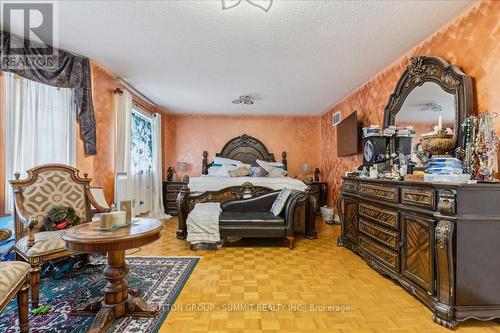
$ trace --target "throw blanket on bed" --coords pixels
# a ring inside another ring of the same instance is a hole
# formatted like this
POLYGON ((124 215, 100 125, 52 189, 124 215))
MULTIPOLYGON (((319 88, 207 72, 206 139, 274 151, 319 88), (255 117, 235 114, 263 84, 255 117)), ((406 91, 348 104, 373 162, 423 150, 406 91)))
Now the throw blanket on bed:
POLYGON ((189 214, 186 221, 187 227, 187 241, 192 243, 211 242, 220 242, 219 223, 219 218, 221 211, 220 203, 197 203, 189 214))

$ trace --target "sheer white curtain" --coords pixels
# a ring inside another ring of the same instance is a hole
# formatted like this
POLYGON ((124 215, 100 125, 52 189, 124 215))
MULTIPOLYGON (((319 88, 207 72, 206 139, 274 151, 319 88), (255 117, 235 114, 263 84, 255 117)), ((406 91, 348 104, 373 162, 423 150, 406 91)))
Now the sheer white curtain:
POLYGON ((13 194, 8 181, 14 178, 14 172, 20 172, 22 177, 26 176, 26 170, 38 165, 48 163, 60 163, 75 166, 76 162, 76 115, 75 104, 73 100, 73 90, 68 88, 59 88, 35 82, 10 73, 6 73, 6 127, 5 138, 6 142, 5 171, 6 182, 5 191, 5 205, 7 214, 12 213, 13 203, 13 194))
POLYGON ((170 217, 165 212, 163 204, 162 177, 162 151, 161 144, 162 140, 161 127, 161 115, 157 113, 153 115, 152 122, 153 155, 152 182, 152 202, 150 215, 154 217, 161 218, 166 218, 170 217))
POLYGON ((132 95, 126 90, 121 95, 116 93, 116 129, 115 152, 115 168, 116 172, 115 201, 128 200, 132 201, 132 216, 146 213, 157 218, 167 218, 168 216, 164 214, 162 192, 161 135, 161 115, 151 115, 133 106, 132 95))
POLYGON ((131 158, 132 162, 131 171, 131 177, 133 181, 133 201, 136 214, 152 213, 153 199, 153 132, 153 118, 150 114, 136 107, 132 110, 132 123, 131 158))
MULTIPOLYGON (((131 122, 133 103, 132 96, 128 91, 123 90, 122 94, 115 94, 115 118, 116 122, 115 153, 115 203, 118 204, 122 200, 133 200, 133 180, 131 177, 131 122)), ((135 217, 134 207, 132 207, 132 212, 135 217)))

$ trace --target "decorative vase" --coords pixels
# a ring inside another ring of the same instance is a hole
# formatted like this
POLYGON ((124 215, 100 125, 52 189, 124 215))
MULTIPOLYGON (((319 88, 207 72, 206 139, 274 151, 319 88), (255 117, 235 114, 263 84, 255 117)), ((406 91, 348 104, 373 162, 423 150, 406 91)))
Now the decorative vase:
POLYGON ((439 155, 444 155, 452 151, 455 147, 455 142, 453 134, 447 134, 443 132, 439 132, 441 133, 426 136, 422 137, 421 142, 421 147, 425 152, 429 153, 434 156, 439 155))

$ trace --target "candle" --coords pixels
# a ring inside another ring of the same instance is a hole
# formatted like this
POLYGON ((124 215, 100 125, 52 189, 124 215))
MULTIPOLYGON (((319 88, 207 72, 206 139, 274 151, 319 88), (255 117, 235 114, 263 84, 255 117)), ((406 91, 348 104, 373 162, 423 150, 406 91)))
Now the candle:
POLYGON ((112 215, 108 213, 102 213, 100 217, 100 224, 99 226, 100 230, 111 230, 113 227, 113 222, 112 215))
POLYGON ((112 221, 113 227, 120 227, 126 225, 126 212, 124 211, 115 211, 110 213, 112 216, 112 221))
POLYGON ((439 115, 438 122, 438 129, 441 130, 442 130, 442 117, 443 116, 439 115))

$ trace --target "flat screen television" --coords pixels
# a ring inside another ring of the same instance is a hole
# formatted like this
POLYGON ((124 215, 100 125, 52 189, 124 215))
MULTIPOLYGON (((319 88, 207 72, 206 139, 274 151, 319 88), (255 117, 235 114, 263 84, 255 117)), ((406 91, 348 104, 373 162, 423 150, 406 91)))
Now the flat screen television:
POLYGON ((357 118, 357 113, 358 112, 354 111, 337 125, 337 156, 340 157, 348 156, 358 154, 360 150, 360 125, 357 118))

